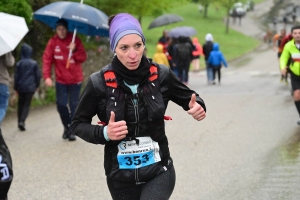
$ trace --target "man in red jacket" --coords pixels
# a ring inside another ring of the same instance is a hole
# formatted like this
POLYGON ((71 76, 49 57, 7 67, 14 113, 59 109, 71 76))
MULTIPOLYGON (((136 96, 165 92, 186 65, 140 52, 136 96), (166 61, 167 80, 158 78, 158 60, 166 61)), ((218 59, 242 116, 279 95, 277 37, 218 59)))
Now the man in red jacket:
POLYGON ((83 78, 83 74, 81 65, 86 59, 86 53, 84 48, 79 38, 75 37, 74 44, 72 41, 73 34, 68 32, 68 22, 63 19, 59 19, 56 24, 56 35, 49 40, 43 55, 43 75, 45 82, 46 86, 51 87, 54 85, 51 77, 52 65, 54 63, 55 71, 55 75, 56 99, 57 109, 60 115, 64 129, 63 135, 63 139, 69 139, 70 142, 76 140, 75 136, 69 129, 72 118, 76 108, 80 93, 81 85, 83 78), (70 59, 69 66, 67 67, 68 56, 71 49, 72 51, 72 55, 70 59))

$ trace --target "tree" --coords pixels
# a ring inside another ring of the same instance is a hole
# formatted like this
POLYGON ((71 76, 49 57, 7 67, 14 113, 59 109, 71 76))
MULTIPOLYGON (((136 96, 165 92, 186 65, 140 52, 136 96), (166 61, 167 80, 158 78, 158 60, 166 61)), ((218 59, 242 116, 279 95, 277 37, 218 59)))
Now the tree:
POLYGON ((221 4, 226 10, 227 15, 226 16, 226 32, 228 35, 229 31, 229 27, 230 15, 230 11, 234 4, 235 3, 239 1, 237 0, 217 0, 217 2, 221 4))
POLYGON ((142 17, 147 16, 157 16, 170 9, 171 8, 182 4, 188 2, 188 0, 153 0, 149 1, 131 0, 129 4, 128 1, 112 0, 84 0, 85 3, 95 7, 102 11, 108 15, 116 14, 117 13, 122 12, 126 12, 136 16, 140 22, 141 24, 142 18, 142 17))
POLYGON ((29 5, 27 1, 21 0, 1 0, 0 3, 0 12, 2 12, 14 15, 20 16, 25 18, 27 24, 30 24, 31 20, 31 16, 32 10, 31 6, 29 5))
POLYGON ((196 3, 200 3, 204 8, 204 13, 203 14, 204 18, 207 18, 208 9, 209 5, 215 1, 216 0, 191 0, 196 3))
POLYGON ((160 15, 174 7, 179 6, 187 2, 187 0, 175 0, 177 1, 171 0, 154 0, 148 1, 132 0, 130 6, 127 6, 128 12, 134 15, 138 16, 138 19, 141 24, 142 18, 142 17, 147 16, 156 16, 160 15))

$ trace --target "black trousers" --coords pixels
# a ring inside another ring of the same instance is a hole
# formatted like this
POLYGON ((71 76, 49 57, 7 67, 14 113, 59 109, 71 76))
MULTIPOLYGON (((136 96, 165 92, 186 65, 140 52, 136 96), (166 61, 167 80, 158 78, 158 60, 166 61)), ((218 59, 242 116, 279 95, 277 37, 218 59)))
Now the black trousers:
POLYGON ((111 194, 113 200, 168 200, 170 197, 172 193, 175 186, 176 176, 175 171, 173 166, 172 168, 154 178, 148 182, 143 184, 130 186, 129 187, 121 188, 117 188, 116 185, 119 182, 115 182, 107 178, 107 184, 111 194))
POLYGON ((221 78, 221 68, 219 67, 215 68, 217 67, 213 67, 214 80, 216 76, 216 72, 218 75, 218 82, 220 82, 221 78))
POLYGON ((18 96, 19 96, 18 101, 18 122, 25 122, 26 119, 29 113, 31 102, 32 98, 34 93, 19 93, 18 96))

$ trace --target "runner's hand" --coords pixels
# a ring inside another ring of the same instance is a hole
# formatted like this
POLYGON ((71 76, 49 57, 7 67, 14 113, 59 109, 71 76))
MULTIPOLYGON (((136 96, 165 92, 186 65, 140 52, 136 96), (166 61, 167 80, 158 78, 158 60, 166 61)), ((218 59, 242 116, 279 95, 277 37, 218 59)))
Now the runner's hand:
POLYGON ((108 124, 107 127, 107 133, 110 140, 120 140, 124 138, 125 138, 128 133, 128 131, 126 123, 124 120, 116 122, 115 121, 115 114, 112 110, 111 112, 110 119, 108 124))
POLYGON ((285 76, 287 72, 287 68, 285 68, 281 70, 281 74, 285 76))
POLYGON ((189 112, 187 113, 193 116, 193 118, 199 121, 204 119, 206 116, 206 114, 204 110, 201 105, 199 105, 196 101, 196 95, 194 94, 192 94, 191 99, 189 103, 189 106, 190 110, 186 111, 189 112))

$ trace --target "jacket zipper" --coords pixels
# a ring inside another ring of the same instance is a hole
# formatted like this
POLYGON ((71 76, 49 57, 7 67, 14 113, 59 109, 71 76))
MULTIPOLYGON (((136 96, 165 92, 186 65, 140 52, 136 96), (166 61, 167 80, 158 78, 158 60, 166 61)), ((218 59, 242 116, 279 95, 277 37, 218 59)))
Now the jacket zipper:
MULTIPOLYGON (((135 114, 135 119, 137 123, 139 120, 138 105, 138 100, 139 100, 138 98, 136 104, 132 98, 131 100, 134 106, 135 114)), ((139 183, 138 173, 138 169, 135 169, 135 179, 136 183, 139 183)), ((137 136, 139 129, 139 128, 137 125, 135 128, 135 136, 137 136)))

